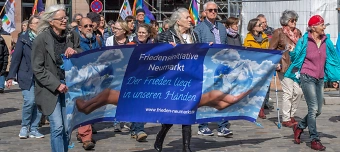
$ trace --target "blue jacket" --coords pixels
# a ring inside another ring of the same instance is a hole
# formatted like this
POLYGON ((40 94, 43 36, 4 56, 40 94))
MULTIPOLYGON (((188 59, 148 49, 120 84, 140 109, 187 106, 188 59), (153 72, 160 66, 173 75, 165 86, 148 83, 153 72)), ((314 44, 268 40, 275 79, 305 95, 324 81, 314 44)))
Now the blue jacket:
MULTIPOLYGON (((88 50, 100 48, 100 46, 98 42, 97 43, 96 35, 94 32, 93 35, 91 39, 88 39, 81 36, 79 31, 78 28, 74 29, 78 32, 76 33, 79 33, 80 37, 79 35, 80 39, 79 37, 80 41, 80 46, 83 51, 88 51, 88 50)), ((100 36, 101 43, 102 43, 101 47, 105 47, 105 45, 104 41, 100 36)))
MULTIPOLYGON (((197 32, 199 42, 202 43, 208 43, 212 42, 216 43, 214 33, 212 32, 213 26, 206 18, 204 21, 196 26, 194 30, 195 32, 196 34, 197 32)), ((216 22, 216 26, 219 31, 220 38, 221 44, 227 44, 227 35, 225 26, 221 23, 220 22, 216 22)))
MULTIPOLYGON (((291 64, 286 72, 284 76, 289 78, 293 80, 298 83, 300 83, 300 72, 306 55, 308 40, 308 32, 306 32, 303 36, 303 37, 299 39, 294 50, 293 51, 289 53, 291 58, 292 63, 291 64)), ((324 72, 325 72, 324 81, 336 81, 340 80, 340 59, 332 42, 330 39, 330 35, 328 33, 325 41, 326 45, 326 60, 324 72)))
POLYGON ((33 73, 31 63, 31 56, 32 46, 33 42, 29 40, 29 32, 26 32, 26 33, 20 36, 17 41, 14 52, 13 51, 10 68, 7 78, 8 79, 15 79, 17 75, 17 80, 20 88, 25 90, 29 90, 32 84, 33 80, 33 73))

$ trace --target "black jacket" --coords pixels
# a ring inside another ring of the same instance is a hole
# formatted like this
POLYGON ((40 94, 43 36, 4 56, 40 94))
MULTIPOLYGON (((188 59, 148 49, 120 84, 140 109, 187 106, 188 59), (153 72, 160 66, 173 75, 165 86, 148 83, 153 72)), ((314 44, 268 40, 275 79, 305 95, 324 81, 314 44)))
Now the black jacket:
POLYGON ((20 88, 25 90, 29 90, 33 81, 33 73, 31 63, 31 53, 33 41, 30 41, 29 34, 29 32, 26 32, 26 33, 20 36, 17 41, 15 49, 12 55, 11 63, 8 76, 7 75, 7 80, 10 79, 15 79, 17 75, 17 78, 20 88))
POLYGON ((0 37, 0 76, 3 76, 6 72, 7 67, 8 63, 9 52, 7 47, 5 41, 1 35, 0 37))
MULTIPOLYGON (((172 26, 170 29, 161 34, 160 34, 158 42, 161 43, 175 42, 177 44, 181 44, 180 40, 176 33, 174 28, 172 26)), ((190 33, 193 39, 193 43, 199 43, 198 39, 198 35, 192 30, 190 30, 190 33)))

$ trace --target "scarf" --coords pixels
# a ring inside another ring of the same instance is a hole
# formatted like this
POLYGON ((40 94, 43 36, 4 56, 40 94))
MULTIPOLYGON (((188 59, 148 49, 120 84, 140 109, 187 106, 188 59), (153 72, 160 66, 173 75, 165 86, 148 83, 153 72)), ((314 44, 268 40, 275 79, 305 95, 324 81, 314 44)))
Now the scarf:
POLYGON ((28 32, 30 41, 33 42, 33 41, 36 37, 37 35, 33 32, 30 30, 28 32))
POLYGON ((227 34, 228 35, 234 38, 237 37, 238 33, 238 31, 236 31, 231 28, 227 28, 226 30, 227 34))
POLYGON ((261 43, 262 43, 263 39, 262 37, 262 33, 260 33, 256 36, 252 34, 256 42, 261 43))
POLYGON ((65 30, 63 30, 60 36, 56 34, 52 28, 53 27, 49 27, 49 29, 53 37, 59 42, 66 42, 66 34, 65 30))
POLYGON ((292 40, 294 43, 295 44, 296 44, 299 38, 298 31, 295 27, 294 31, 290 31, 292 30, 287 26, 283 26, 282 29, 283 29, 283 33, 287 35, 291 41, 292 40))

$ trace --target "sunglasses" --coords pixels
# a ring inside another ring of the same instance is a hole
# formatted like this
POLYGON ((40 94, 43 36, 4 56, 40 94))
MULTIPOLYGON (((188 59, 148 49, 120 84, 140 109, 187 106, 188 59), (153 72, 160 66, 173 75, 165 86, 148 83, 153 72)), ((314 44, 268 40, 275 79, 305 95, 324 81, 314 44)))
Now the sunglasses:
POLYGON ((93 25, 91 24, 87 24, 82 27, 87 28, 89 28, 87 27, 93 28, 93 25))
POLYGON ((261 23, 256 26, 260 27, 262 26, 262 23, 261 23))
POLYGON ((210 13, 214 11, 215 12, 217 13, 218 11, 218 9, 207 9, 210 13))
POLYGON ((297 19, 291 19, 290 22, 292 23, 297 22, 297 19))

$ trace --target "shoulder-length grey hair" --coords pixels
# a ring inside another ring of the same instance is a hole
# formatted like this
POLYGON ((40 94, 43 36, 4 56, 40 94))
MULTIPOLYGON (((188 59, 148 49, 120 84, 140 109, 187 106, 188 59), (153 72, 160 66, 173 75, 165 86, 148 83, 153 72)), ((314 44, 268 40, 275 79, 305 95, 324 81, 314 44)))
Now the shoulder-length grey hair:
POLYGON ((292 19, 298 19, 299 16, 298 15, 294 10, 285 10, 282 14, 282 16, 280 18, 280 24, 283 26, 287 26, 289 21, 292 19))
POLYGON ((56 13, 57 12, 61 10, 65 11, 66 13, 65 6, 61 4, 58 5, 53 5, 47 8, 41 17, 40 21, 39 22, 37 30, 38 34, 42 33, 43 32, 49 27, 50 27, 50 23, 48 22, 52 21, 56 13))
MULTIPOLYGON (((181 42, 181 43, 185 43, 184 40, 181 35, 179 31, 179 27, 177 23, 177 21, 181 19, 182 17, 182 13, 187 12, 189 12, 188 9, 184 8, 179 8, 175 11, 174 11, 170 18, 169 25, 169 27, 174 27, 174 29, 176 32, 176 34, 179 38, 181 42)), ((190 34, 187 35, 189 35, 189 39, 192 43, 193 41, 193 39, 190 34)), ((192 29, 189 29, 192 31, 188 31, 190 32, 193 32, 192 29)))

